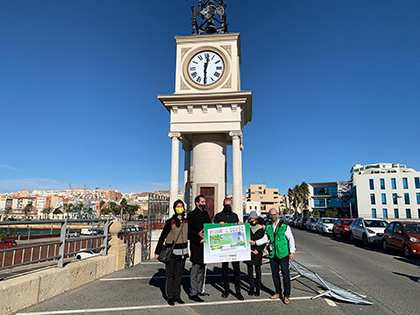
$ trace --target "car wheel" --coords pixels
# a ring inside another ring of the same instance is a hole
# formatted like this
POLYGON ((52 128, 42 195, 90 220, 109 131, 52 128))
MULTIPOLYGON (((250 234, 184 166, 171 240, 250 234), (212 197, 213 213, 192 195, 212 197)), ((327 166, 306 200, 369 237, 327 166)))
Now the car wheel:
POLYGON ((367 237, 364 233, 362 237, 362 242, 364 246, 368 246, 369 244, 367 237))
POLYGON ((344 236, 342 230, 340 233, 340 238, 343 239, 344 239, 344 236))
POLYGON ((389 250, 387 249, 389 249, 387 244, 385 240, 383 240, 382 243, 383 252, 384 250, 385 252, 389 250))
POLYGON ((349 237, 351 242, 354 242, 355 240, 351 231, 349 237))
POLYGON ((405 244, 403 247, 403 252, 404 256, 408 258, 410 255, 410 251, 409 247, 405 244))
POLYGON ((78 255, 77 254, 76 259, 81 259, 81 257, 82 256, 78 255))

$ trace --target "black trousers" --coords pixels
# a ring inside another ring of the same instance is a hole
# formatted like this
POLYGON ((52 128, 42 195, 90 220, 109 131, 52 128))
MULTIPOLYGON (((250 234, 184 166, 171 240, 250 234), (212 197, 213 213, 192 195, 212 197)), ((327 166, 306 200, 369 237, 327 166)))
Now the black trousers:
MULTIPOLYGON (((236 293, 240 293, 240 278, 241 274, 240 267, 240 262, 232 262, 232 266, 234 271, 234 279, 235 289, 236 293)), ((228 262, 224 262, 223 264, 222 262, 222 269, 223 287, 225 291, 229 291, 229 269, 228 262)))
POLYGON ((166 293, 168 299, 176 299, 180 298, 181 288, 181 282, 185 265, 185 259, 178 260, 172 257, 170 261, 166 266, 166 293))
POLYGON ((251 265, 253 264, 247 264, 248 281, 250 286, 251 291, 255 288, 258 290, 260 290, 261 286, 261 266, 257 266, 251 265), (253 270, 255 266, 255 272, 256 277, 254 278, 253 274, 253 270))
POLYGON ((281 259, 280 259, 276 257, 271 258, 270 261, 270 265, 272 273, 272 276, 276 291, 279 295, 282 295, 281 288, 280 278, 279 273, 279 267, 280 267, 282 274, 283 278, 284 292, 284 296, 286 297, 290 297, 291 287, 290 273, 289 266, 289 256, 287 256, 281 259))

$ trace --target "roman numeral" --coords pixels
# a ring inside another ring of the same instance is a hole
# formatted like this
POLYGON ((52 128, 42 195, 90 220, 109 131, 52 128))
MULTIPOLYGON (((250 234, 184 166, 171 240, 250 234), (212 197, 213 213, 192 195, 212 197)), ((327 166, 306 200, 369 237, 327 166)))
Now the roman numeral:
POLYGON ((220 58, 219 60, 218 60, 214 63, 217 64, 221 62, 220 58))
POLYGON ((222 70, 222 66, 218 66, 217 65, 216 70, 222 70))
POLYGON ((217 55, 212 55, 214 56, 210 59, 213 60, 216 56, 217 55))
POLYGON ((194 78, 198 75, 196 74, 198 73, 194 72, 192 74, 191 72, 191 77, 194 78))
POLYGON ((193 63, 198 64, 198 62, 194 61, 192 61, 193 63))
POLYGON ((190 71, 196 71, 196 67, 190 67, 190 71))
POLYGON ((199 76, 196 81, 199 83, 201 82, 202 78, 199 76))
POLYGON ((216 71, 214 74, 214 76, 219 77, 220 77, 220 73, 216 71))
POLYGON ((200 55, 197 56, 199 60, 203 60, 203 57, 200 55))

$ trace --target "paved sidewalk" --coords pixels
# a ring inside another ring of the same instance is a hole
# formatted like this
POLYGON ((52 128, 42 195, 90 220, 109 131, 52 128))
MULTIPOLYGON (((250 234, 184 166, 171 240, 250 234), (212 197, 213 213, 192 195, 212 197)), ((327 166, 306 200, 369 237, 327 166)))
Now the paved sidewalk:
MULTIPOLYGON (((360 312, 361 308, 352 304, 344 305, 346 312, 336 306, 338 302, 322 298, 311 300, 310 298, 318 293, 319 287, 307 280, 301 278, 292 282, 291 305, 285 305, 279 300, 272 301, 268 298, 274 293, 269 264, 263 264, 262 275, 263 288, 260 297, 251 297, 246 293, 248 288, 245 264, 241 263, 242 279, 242 288, 245 301, 238 301, 232 293, 227 299, 221 298, 221 265, 215 264, 209 265, 205 291, 210 295, 204 297, 205 303, 192 302, 188 299, 189 285, 189 274, 190 262, 187 263, 182 283, 182 289, 181 298, 187 303, 183 305, 169 306, 165 299, 165 277, 164 264, 155 261, 140 264, 134 267, 117 272, 70 291, 44 302, 21 311, 16 314, 76 314, 80 313, 99 314, 221 314, 250 313, 272 313, 287 312, 293 314, 347 314, 353 312, 357 313, 355 307, 360 312)), ((298 249, 296 256, 299 262, 317 272, 326 279, 351 290, 358 291, 352 285, 333 272, 327 269, 309 253, 302 251, 298 249)), ((231 292, 234 288, 232 274, 231 283, 231 292)))

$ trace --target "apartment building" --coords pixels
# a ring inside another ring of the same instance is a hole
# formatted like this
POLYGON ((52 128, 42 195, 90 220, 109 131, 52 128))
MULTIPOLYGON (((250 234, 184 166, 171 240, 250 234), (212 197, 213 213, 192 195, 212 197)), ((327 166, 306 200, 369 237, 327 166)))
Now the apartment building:
MULTIPOLYGON (((261 214, 268 214, 270 208, 275 208, 279 211, 280 199, 279 190, 276 188, 267 188, 265 184, 258 185, 250 185, 250 189, 246 189, 246 198, 247 202, 245 206, 246 210, 249 206, 253 206, 248 202, 260 203, 261 214)), ((259 205, 254 204, 253 203, 254 207, 259 205)))
POLYGON ((357 164, 352 167, 351 172, 352 182, 355 192, 358 214, 362 217, 374 217, 388 219, 420 219, 420 173, 411 168, 407 168, 406 165, 395 163, 376 163, 378 164, 361 165, 357 164))

